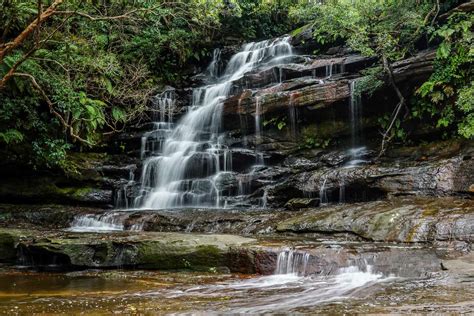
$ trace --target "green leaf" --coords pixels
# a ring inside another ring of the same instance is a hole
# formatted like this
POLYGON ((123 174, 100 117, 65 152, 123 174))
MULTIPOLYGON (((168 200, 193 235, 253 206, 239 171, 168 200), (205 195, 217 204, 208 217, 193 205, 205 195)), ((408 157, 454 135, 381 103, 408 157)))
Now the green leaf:
POLYGON ((112 116, 115 121, 120 122, 125 122, 126 120, 126 112, 123 110, 117 107, 113 107, 112 110, 112 116))
POLYGON ((0 140, 7 144, 18 143, 24 140, 24 135, 19 131, 15 129, 10 129, 4 132, 0 132, 0 140))
POLYGON ((437 51, 437 54, 439 58, 447 58, 449 55, 451 51, 451 44, 447 42, 442 42, 437 51))

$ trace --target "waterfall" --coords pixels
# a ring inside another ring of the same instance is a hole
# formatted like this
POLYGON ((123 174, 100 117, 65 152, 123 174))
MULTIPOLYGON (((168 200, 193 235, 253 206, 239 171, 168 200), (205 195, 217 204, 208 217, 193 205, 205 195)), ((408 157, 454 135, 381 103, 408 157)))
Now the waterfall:
POLYGON ((175 92, 173 88, 167 88, 166 90, 152 98, 152 111, 153 129, 142 136, 141 143, 141 150, 140 155, 142 160, 149 154, 160 150, 163 145, 163 142, 169 134, 173 126, 173 114, 175 106, 175 92))
POLYGON ((343 176, 341 176, 339 184, 339 203, 345 203, 345 180, 343 176))
POLYGON ((218 78, 220 73, 221 61, 220 59, 221 55, 221 49, 217 48, 213 50, 213 58, 207 69, 208 74, 212 77, 210 78, 218 78))
MULTIPOLYGON (((292 55, 292 48, 289 42, 289 36, 272 40, 245 44, 241 51, 232 56, 221 76, 219 71, 220 59, 220 51, 214 51, 214 58, 207 70, 210 77, 217 77, 212 84, 193 89, 192 103, 187 113, 173 126, 170 119, 172 111, 168 112, 166 124, 164 120, 166 115, 160 118, 153 131, 146 134, 142 140, 142 158, 144 159, 141 180, 140 194, 135 200, 135 207, 151 209, 157 209, 181 207, 219 207, 222 203, 222 194, 216 186, 216 180, 220 173, 231 171, 231 151, 226 145, 225 138, 221 131, 222 102, 232 94, 234 86, 233 82, 241 78, 247 73, 264 64, 277 61, 283 57, 292 55), (161 135, 155 135, 159 130, 161 135)), ((171 95, 159 95, 158 100, 160 107, 171 109, 174 104, 171 95)), ((257 108, 255 118, 257 138, 260 138, 260 115, 261 109, 257 108)), ((263 155, 257 154, 257 164, 263 164, 263 155)), ((257 107, 262 105, 257 100, 257 107)))
POLYGON ((352 148, 357 148, 360 142, 360 121, 361 99, 360 95, 356 91, 356 80, 352 80, 350 83, 350 104, 351 126, 351 136, 352 148))
POLYGON ((332 77, 333 71, 333 65, 335 65, 331 62, 330 64, 325 66, 325 75, 326 79, 328 79, 332 77))
POLYGON ((264 161, 263 156, 259 151, 259 147, 262 141, 261 133, 262 127, 260 115, 261 109, 260 102, 260 97, 256 95, 255 102, 256 106, 255 111, 255 140, 256 160, 256 164, 259 165, 264 165, 264 161))
POLYGON ((70 231, 77 232, 98 232, 102 231, 106 232, 111 231, 120 231, 124 230, 124 221, 129 215, 123 212, 110 212, 102 214, 88 214, 82 215, 75 217, 71 225, 70 231))
POLYGON ((328 174, 326 174, 323 179, 322 186, 321 184, 319 195, 320 200, 320 204, 326 204, 328 203, 328 199, 326 189, 326 183, 328 178, 328 174))
POLYGON ((294 105, 294 93, 290 94, 289 109, 290 132, 292 138, 296 138, 297 134, 297 129, 298 113, 297 109, 294 105))
POLYGON ((129 207, 129 190, 135 183, 134 177, 136 176, 134 174, 135 170, 135 166, 130 166, 129 169, 129 174, 128 181, 123 185, 116 191, 115 206, 118 209, 128 209, 129 207))
POLYGON ((284 274, 305 275, 310 257, 309 253, 303 252, 299 252, 289 249, 285 249, 287 250, 282 251, 278 254, 276 268, 274 274, 284 274))
POLYGON ((350 147, 349 152, 351 159, 347 165, 350 167, 356 166, 366 161, 362 159, 366 148, 362 143, 361 134, 361 130, 362 120, 361 122, 362 106, 361 95, 357 91, 357 81, 353 79, 350 83, 350 96, 349 100, 351 123, 350 121, 351 131, 351 149, 350 147))

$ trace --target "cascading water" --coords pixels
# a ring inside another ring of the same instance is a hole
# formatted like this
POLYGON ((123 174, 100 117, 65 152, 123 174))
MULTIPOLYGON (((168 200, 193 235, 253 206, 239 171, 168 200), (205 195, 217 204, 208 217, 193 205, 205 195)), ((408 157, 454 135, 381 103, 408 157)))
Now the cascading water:
POLYGON ((326 204, 328 203, 328 199, 326 189, 326 184, 328 177, 327 173, 323 178, 322 181, 323 179, 322 185, 321 183, 319 195, 321 205, 322 204, 326 204))
POLYGON ((218 48, 216 48, 213 52, 213 58, 207 69, 208 74, 213 78, 217 79, 219 76, 221 68, 221 58, 220 60, 221 54, 221 50, 218 48))
POLYGON ((350 98, 349 100, 351 120, 350 124, 351 126, 351 149, 350 147, 349 152, 351 159, 347 165, 349 167, 353 167, 365 162, 366 161, 362 159, 366 148, 362 143, 361 132, 361 121, 362 103, 360 94, 357 90, 357 81, 353 79, 350 83, 350 98))
POLYGON ((286 274, 305 275, 310 257, 310 254, 306 252, 298 252, 290 249, 286 250, 280 252, 277 258, 277 262, 276 267, 274 274, 286 274))
MULTIPOLYGON (((141 185, 139 197, 135 201, 135 207, 151 209, 157 209, 181 207, 218 207, 223 205, 222 197, 216 185, 216 181, 221 173, 230 171, 231 151, 225 144, 221 129, 222 101, 231 95, 234 82, 250 71, 261 65, 292 54, 292 50, 288 37, 272 40, 246 44, 241 51, 231 58, 225 70, 215 83, 193 90, 193 102, 188 111, 172 129, 170 121, 166 126, 168 132, 157 146, 148 146, 144 151, 145 159, 141 179, 141 185)), ((215 52, 214 59, 209 67, 208 72, 214 75, 218 74, 219 57, 221 53, 215 52)), ((260 123, 260 110, 256 108, 256 130, 260 123)), ((257 164, 263 163, 262 158, 257 158, 257 164)))
POLYGON ((360 95, 356 90, 356 80, 352 80, 350 83, 350 103, 351 125, 351 140, 353 149, 359 146, 360 139, 359 135, 360 129, 360 115, 361 99, 360 95))
POLYGON ((131 166, 129 169, 129 177, 127 182, 123 185, 116 191, 115 204, 116 208, 119 209, 128 209, 129 207, 129 189, 134 186, 135 182, 134 177, 135 166, 131 166))
POLYGON ((76 217, 73 221, 69 230, 75 232, 83 232, 120 231, 124 230, 124 219, 129 216, 123 212, 109 212, 111 213, 99 214, 87 214, 80 216, 76 217))
POLYGON ((385 282, 394 278, 384 276, 380 273, 374 273, 371 266, 363 262, 338 268, 332 267, 323 272, 311 273, 310 263, 318 267, 318 260, 312 261, 310 253, 300 250, 283 249, 278 255, 275 270, 273 275, 257 277, 229 283, 220 283, 216 285, 199 285, 184 291, 176 291, 171 295, 180 296, 187 296, 207 298, 218 297, 223 294, 232 296, 232 303, 222 310, 228 313, 242 314, 265 314, 298 312, 300 308, 305 307, 309 308, 327 302, 338 301, 352 297, 360 290, 367 288, 379 282, 385 282), (249 296, 255 298, 249 300, 249 296))
MULTIPOLYGON (((232 57, 221 75, 220 50, 215 50, 213 60, 206 71, 209 80, 216 82, 193 90, 192 103, 188 111, 177 124, 173 123, 176 101, 176 94, 174 88, 169 88, 152 99, 153 109, 153 129, 142 136, 141 143, 141 157, 144 161, 139 192, 131 205, 128 200, 128 188, 135 185, 132 169, 128 182, 117 192, 116 207, 120 209, 129 208, 139 208, 156 209, 186 207, 227 207, 227 200, 223 200, 223 191, 218 185, 222 178, 232 173, 232 152, 225 144, 225 135, 221 132, 221 121, 222 101, 231 95, 235 81, 260 66, 273 65, 285 62, 285 56, 292 56, 292 48, 288 37, 272 40, 246 44, 241 51, 232 57)), ((130 217, 129 212, 119 211, 113 211, 102 214, 88 214, 77 216, 71 225, 70 230, 79 232, 98 231, 125 230, 124 222, 130 217)), ((259 152, 258 143, 255 148, 256 154, 255 165, 248 174, 240 174, 238 178, 239 190, 235 193, 242 201, 250 192, 250 183, 256 168, 264 164, 263 154, 259 152)), ((261 103, 257 102, 255 121, 256 134, 259 142, 261 134, 260 109, 261 103)), ((135 223, 126 229, 130 230, 143 230, 143 223, 135 223)), ((266 192, 258 206, 266 207, 266 192)), ((235 205, 243 205, 238 200, 235 205)))
POLYGON ((260 98, 258 95, 255 99, 256 108, 255 109, 255 137, 256 163, 258 165, 263 165, 264 161, 263 156, 259 150, 260 143, 262 142, 262 138, 261 134, 262 126, 260 115, 261 109, 260 102, 260 98))
POLYGON ((290 94, 289 109, 290 132, 292 138, 296 138, 297 134, 297 127, 298 115, 298 111, 296 107, 294 105, 294 94, 290 94))

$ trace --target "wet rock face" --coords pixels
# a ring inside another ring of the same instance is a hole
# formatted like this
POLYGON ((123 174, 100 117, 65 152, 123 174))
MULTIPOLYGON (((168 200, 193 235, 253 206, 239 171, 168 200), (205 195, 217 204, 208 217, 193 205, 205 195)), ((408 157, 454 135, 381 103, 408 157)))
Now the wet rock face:
MULTIPOLYGON (((241 79, 241 83, 235 83, 243 90, 240 94, 236 88, 236 93, 224 102, 224 115, 233 115, 238 114, 255 115, 257 97, 260 103, 260 114, 270 113, 287 109, 290 103, 295 109, 309 106, 314 109, 325 108, 350 97, 350 82, 354 76, 359 76, 359 71, 372 65, 376 60, 354 55, 344 57, 312 59, 308 57, 307 61, 280 66, 273 68, 259 69, 241 79), (329 79, 327 67, 331 67, 329 79)), ((433 51, 425 51, 416 56, 394 64, 394 75, 397 82, 417 81, 426 77, 432 72, 432 64, 435 55, 433 51)))
POLYGON ((69 228, 75 216, 96 216, 99 221, 103 215, 104 220, 122 225, 124 230, 138 229, 149 232, 173 232, 196 233, 233 234, 244 236, 301 235, 322 238, 340 238, 357 241, 366 240, 381 242, 423 243, 431 244, 455 242, 460 251, 467 251, 474 238, 474 205, 471 199, 451 198, 399 197, 386 200, 351 204, 322 205, 316 208, 309 205, 318 202, 311 199, 294 199, 295 208, 248 211, 236 210, 159 210, 150 211, 106 212, 83 208, 71 209, 52 208, 45 207, 41 209, 14 209, 4 206, 0 211, 0 225, 8 227, 21 227, 31 229, 39 226, 43 228, 69 228))
POLYGON ((306 212, 279 223, 277 227, 277 232, 307 233, 311 232, 332 234, 338 232, 348 232, 366 239, 374 241, 401 242, 423 242, 450 241, 454 240, 469 243, 474 242, 474 204, 472 200, 453 199, 399 198, 386 201, 379 201, 368 203, 360 203, 349 206, 342 205, 325 207, 306 212))
POLYGON ((341 189, 345 189, 346 200, 351 201, 351 191, 367 194, 366 200, 370 200, 370 193, 375 199, 388 195, 418 195, 441 196, 469 193, 469 184, 474 182, 473 173, 467 172, 473 168, 474 164, 473 159, 465 160, 461 157, 446 159, 422 162, 402 162, 395 164, 384 163, 353 167, 342 166, 334 168, 322 169, 313 172, 303 173, 297 176, 298 188, 305 192, 319 194, 323 184, 325 189, 336 197, 341 189))
MULTIPOLYGON (((68 206, 75 206, 109 208, 113 207, 116 193, 124 183, 128 182, 131 174, 135 176, 138 170, 138 159, 127 156, 123 154, 109 155, 102 153, 70 153, 68 156, 75 172, 66 175, 60 172, 40 173, 27 173, 23 175, 18 175, 6 173, 4 177, 0 177, 0 199, 3 203, 32 204, 42 204, 53 203, 68 206)), ((0 170, 2 174, 5 170, 0 170)))

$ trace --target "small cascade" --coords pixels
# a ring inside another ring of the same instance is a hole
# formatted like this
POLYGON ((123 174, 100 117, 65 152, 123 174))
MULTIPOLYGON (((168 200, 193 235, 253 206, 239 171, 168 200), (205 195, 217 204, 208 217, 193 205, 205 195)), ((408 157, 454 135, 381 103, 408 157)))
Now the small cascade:
POLYGON ((319 79, 320 83, 320 84, 324 84, 326 79, 327 80, 331 79, 334 75, 344 73, 345 69, 345 67, 344 63, 334 63, 332 60, 328 60, 329 63, 324 66, 324 75, 323 77, 321 73, 318 77, 317 70, 315 69, 312 70, 312 78, 317 79, 319 79))
POLYGON ((213 52, 213 58, 207 69, 207 72, 211 78, 215 79, 219 78, 221 71, 222 64, 221 59, 221 50, 220 48, 216 48, 213 52))
POLYGON ((334 65, 331 61, 331 63, 325 66, 325 77, 326 79, 330 79, 332 77, 333 73, 333 67, 334 65))
POLYGON ((351 134, 352 148, 357 148, 360 144, 360 136, 361 114, 361 98, 360 94, 356 92, 357 87, 356 84, 357 80, 352 80, 350 83, 350 104, 351 126, 351 134))
POLYGON ((310 254, 306 252, 300 252, 290 249, 285 249, 279 253, 277 259, 276 268, 274 274, 278 275, 285 274, 300 275, 304 276, 307 270, 309 259, 310 261, 310 254))
POLYGON ((123 211, 110 211, 102 214, 87 214, 76 216, 70 226, 67 230, 73 232, 100 232, 123 231, 127 230, 132 231, 143 231, 145 223, 145 219, 141 218, 133 224, 126 228, 126 222, 129 222, 130 216, 134 213, 123 211))
POLYGON ((143 220, 142 222, 136 223, 130 226, 129 230, 132 231, 143 231, 145 222, 143 220))
POLYGON ((280 85, 283 81, 283 71, 281 67, 278 67, 279 76, 278 81, 280 85))
POLYGON ((326 204, 328 203, 328 199, 327 195, 326 184, 328 177, 328 175, 326 175, 323 177, 323 181, 321 187, 320 185, 320 190, 319 194, 320 202, 321 205, 326 204))
POLYGON ((129 192, 130 188, 134 186, 135 185, 134 174, 135 170, 135 166, 133 166, 129 168, 129 177, 127 182, 119 188, 116 192, 115 205, 116 209, 128 209, 130 206, 129 200, 130 202, 129 192))
POLYGON ((297 109, 294 105, 294 93, 290 94, 289 109, 290 132, 292 138, 296 138, 297 134, 297 129, 298 113, 297 109))
POLYGON ((264 192, 261 199, 261 205, 260 203, 261 208, 265 208, 264 209, 267 207, 268 197, 268 189, 266 188, 264 188, 264 192))
POLYGON ((255 141, 256 161, 256 165, 264 165, 264 163, 263 154, 259 151, 259 147, 262 141, 262 125, 260 116, 261 110, 260 97, 256 95, 255 101, 256 105, 255 114, 255 141))
POLYGON ((103 232, 114 231, 120 231, 124 230, 124 221, 129 215, 123 212, 110 212, 102 214, 87 214, 75 217, 72 223, 70 228, 67 230, 74 232, 98 232, 105 231, 103 232))
POLYGON ((345 180, 342 176, 342 178, 340 178, 339 187, 339 203, 345 203, 345 180))
POLYGON ((351 129, 351 147, 349 151, 351 158, 347 165, 349 167, 353 167, 365 162, 362 158, 364 154, 366 148, 363 144, 361 135, 362 115, 362 102, 360 93, 358 93, 357 88, 357 81, 353 79, 350 83, 350 97, 349 101, 351 122, 350 121, 351 129))
POLYGON ((168 88, 163 92, 155 96, 151 99, 152 105, 152 111, 153 129, 142 136, 141 143, 141 159, 143 159, 150 154, 161 150, 164 141, 172 131, 173 125, 173 114, 176 101, 175 90, 172 88, 168 88))

